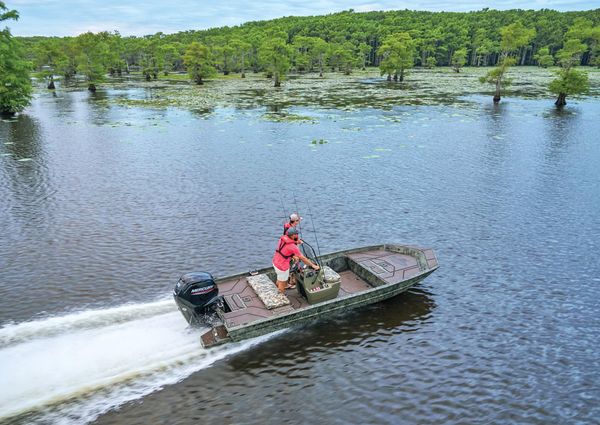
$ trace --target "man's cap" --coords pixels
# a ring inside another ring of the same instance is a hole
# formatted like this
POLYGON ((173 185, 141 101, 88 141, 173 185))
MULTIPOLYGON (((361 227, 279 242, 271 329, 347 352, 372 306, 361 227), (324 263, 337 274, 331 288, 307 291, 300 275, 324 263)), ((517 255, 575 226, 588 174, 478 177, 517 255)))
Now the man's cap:
POLYGON ((289 236, 296 235, 298 234, 298 230, 294 227, 290 227, 287 231, 287 235, 289 236))
POLYGON ((302 220, 302 216, 301 218, 298 214, 295 213, 292 213, 290 216, 290 221, 297 221, 302 220))

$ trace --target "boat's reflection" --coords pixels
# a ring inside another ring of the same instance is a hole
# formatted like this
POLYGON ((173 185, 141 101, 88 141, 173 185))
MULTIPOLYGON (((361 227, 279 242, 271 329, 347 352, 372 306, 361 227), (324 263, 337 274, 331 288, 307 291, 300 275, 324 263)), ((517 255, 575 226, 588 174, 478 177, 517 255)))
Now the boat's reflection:
POLYGON ((247 372, 253 368, 261 369, 280 360, 304 358, 320 353, 324 354, 337 351, 346 351, 357 345, 366 346, 375 345, 386 340, 395 334, 414 331, 427 322, 435 305, 432 294, 418 287, 397 296, 391 299, 340 314, 330 318, 317 320, 300 327, 294 327, 267 342, 240 353, 229 359, 228 364, 232 369, 247 372))

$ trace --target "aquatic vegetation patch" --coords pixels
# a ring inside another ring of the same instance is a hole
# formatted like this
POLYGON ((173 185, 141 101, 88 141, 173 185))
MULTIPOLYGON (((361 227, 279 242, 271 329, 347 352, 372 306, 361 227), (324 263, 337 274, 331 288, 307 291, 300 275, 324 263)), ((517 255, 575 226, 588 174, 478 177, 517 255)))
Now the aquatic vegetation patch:
MULTIPOLYGON (((493 88, 489 85, 481 84, 478 79, 491 68, 464 68, 457 74, 450 68, 421 69, 417 68, 411 71, 403 84, 388 82, 375 68, 348 75, 329 73, 322 79, 313 74, 294 76, 286 80, 280 88, 273 87, 273 81, 260 74, 248 73, 244 80, 235 74, 206 81, 204 85, 196 85, 187 81, 187 75, 178 74, 148 82, 141 80, 139 76, 110 80, 100 86, 98 92, 93 96, 95 104, 108 106, 114 104, 126 107, 140 107, 161 108, 174 107, 197 111, 212 111, 217 108, 232 108, 237 111, 267 108, 265 119, 276 121, 312 123, 316 118, 288 112, 291 107, 305 107, 348 111, 369 108, 390 111, 397 107, 420 105, 443 105, 466 109, 477 109, 480 105, 474 104, 472 96, 492 97, 493 88)), ((547 99, 551 102, 554 97, 547 89, 549 83, 554 77, 553 69, 545 69, 534 67, 514 67, 508 73, 513 82, 503 90, 503 98, 547 99)), ((590 82, 589 96, 600 96, 600 70, 586 68, 590 82)), ((84 89, 79 85, 65 87, 66 91, 84 89)), ((388 119, 399 122, 399 117, 388 119)))
POLYGON ((313 117, 298 115, 290 113, 266 113, 262 116, 266 120, 276 122, 298 122, 312 124, 317 124, 318 120, 313 117))

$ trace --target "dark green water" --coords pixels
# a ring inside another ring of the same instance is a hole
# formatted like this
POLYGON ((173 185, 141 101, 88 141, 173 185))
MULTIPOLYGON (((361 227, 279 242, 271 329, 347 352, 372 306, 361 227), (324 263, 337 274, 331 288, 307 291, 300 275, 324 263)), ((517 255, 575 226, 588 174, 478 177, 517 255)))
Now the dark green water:
MULTIPOLYGON (((289 122, 278 106, 220 107, 199 111, 123 107, 112 102, 119 97, 142 98, 158 92, 122 87, 91 95, 77 91, 38 95, 30 108, 14 120, 0 122, 0 374, 0 421, 20 423, 268 423, 594 423, 600 415, 600 363, 596 348, 600 339, 600 259, 598 254, 600 235, 600 104, 595 96, 576 100, 560 113, 549 99, 506 98, 496 107, 488 96, 473 95, 429 105, 398 105, 383 109, 361 105, 350 110, 306 105, 282 110, 304 119, 289 122), (283 209, 304 214, 305 239, 313 241, 313 222, 322 253, 388 241, 435 248, 442 267, 409 294, 342 316, 223 349, 204 351, 169 299, 173 284, 182 272, 202 269, 221 276, 269 264, 282 222, 283 209)), ((362 82, 370 96, 374 93, 371 80, 362 82)))

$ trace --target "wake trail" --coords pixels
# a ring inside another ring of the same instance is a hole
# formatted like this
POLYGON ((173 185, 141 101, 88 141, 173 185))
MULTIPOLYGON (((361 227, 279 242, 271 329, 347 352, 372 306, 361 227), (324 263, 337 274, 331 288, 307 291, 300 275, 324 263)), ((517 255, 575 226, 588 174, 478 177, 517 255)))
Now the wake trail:
POLYGON ((143 304, 129 305, 102 310, 93 310, 18 324, 10 324, 0 329, 0 376, 3 382, 0 388, 0 419, 23 417, 24 422, 81 423, 92 421, 101 414, 121 404, 144 396, 164 386, 178 382, 195 372, 230 354, 243 350, 267 338, 263 337, 206 350, 200 344, 201 329, 189 328, 173 302, 173 300, 143 304))

